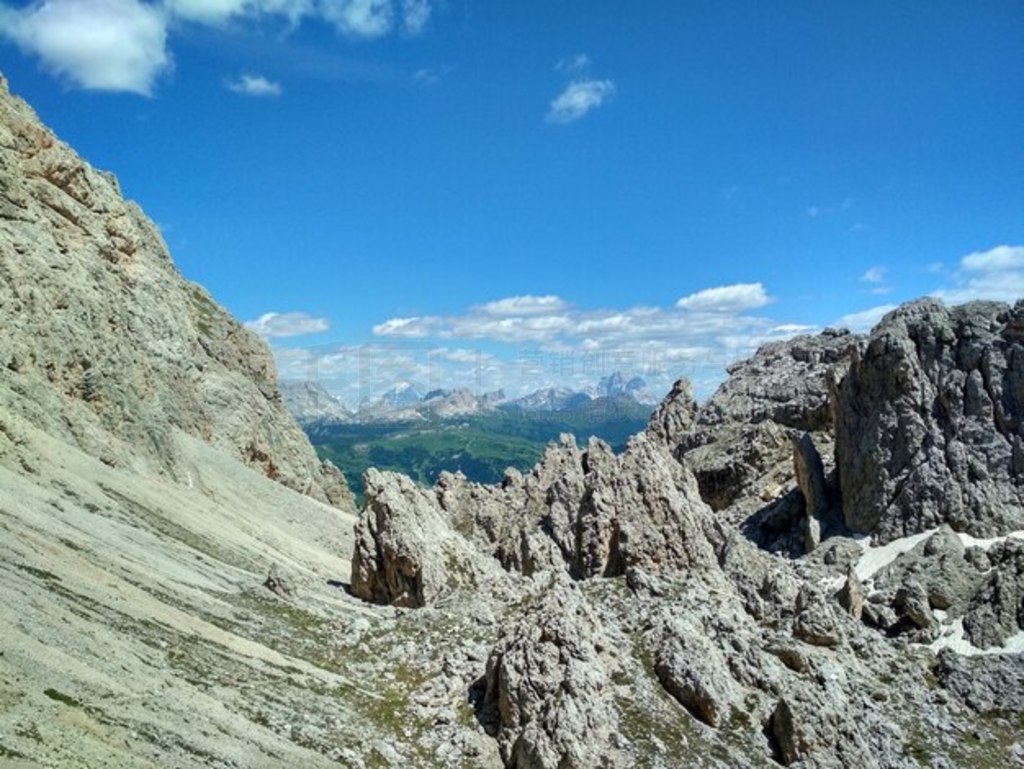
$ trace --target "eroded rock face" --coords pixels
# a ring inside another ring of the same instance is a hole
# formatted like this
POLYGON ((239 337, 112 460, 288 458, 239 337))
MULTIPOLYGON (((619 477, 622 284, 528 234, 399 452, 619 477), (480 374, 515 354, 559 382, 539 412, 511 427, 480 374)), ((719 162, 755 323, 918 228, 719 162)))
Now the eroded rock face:
POLYGON ((943 523, 976 536, 993 536, 1024 527, 1024 497, 1021 486, 1024 460, 1021 431, 1024 401, 1024 305, 977 302, 950 309, 930 298, 905 305, 889 314, 872 333, 864 352, 856 357, 847 376, 838 387, 835 402, 837 464, 846 524, 853 530, 877 535, 883 541, 925 530, 943 523))
POLYGON ((352 561, 351 588, 354 594, 368 601, 404 607, 422 607, 459 586, 470 586, 476 583, 479 554, 452 531, 448 520, 431 493, 416 486, 406 475, 369 469, 364 476, 366 505, 356 526, 356 543, 352 561))
POLYGON ((696 718, 712 727, 721 727, 728 721, 734 706, 741 703, 742 691, 730 674, 726 657, 714 642, 704 633, 704 629, 680 617, 673 617, 664 624, 662 638, 655 654, 654 670, 665 689, 696 718))
POLYGON ((0 325, 0 366, 12 396, 3 401, 52 435, 68 441, 110 465, 145 468, 171 474, 187 482, 188 470, 177 455, 172 433, 177 429, 214 444, 287 486, 321 500, 351 508, 351 498, 341 476, 324 466, 283 406, 272 357, 265 343, 234 319, 201 287, 185 280, 176 269, 158 229, 135 204, 124 200, 115 177, 92 168, 49 131, 25 103, 9 94, 6 82, 0 77, 0 325))
POLYGON ((506 568, 528 575, 554 567, 579 578, 622 575, 633 566, 655 572, 706 567, 716 560, 712 541, 716 536, 692 476, 670 454, 663 445, 641 434, 617 457, 606 443, 593 438, 582 452, 569 435, 559 445, 550 447, 542 460, 529 475, 510 474, 502 485, 491 487, 469 483, 452 475, 444 477, 436 490, 442 506, 461 530, 493 553, 506 568))
POLYGON ((556 580, 543 597, 523 614, 521 621, 505 630, 487 661, 484 707, 496 712, 498 744, 505 766, 520 769, 577 769, 626 767, 633 765, 628 748, 619 735, 618 714, 612 699, 612 674, 616 668, 598 618, 573 584, 564 579, 556 580))
POLYGON ((829 407, 830 381, 843 377, 855 350, 863 344, 862 338, 845 331, 829 329, 822 333, 764 345, 749 359, 729 367, 729 376, 709 400, 694 411, 685 388, 677 387, 651 420, 647 433, 659 436, 694 473, 703 499, 716 511, 734 507, 742 517, 777 499, 793 478, 793 438, 808 432, 826 457, 831 451, 832 418, 829 407))
POLYGON ((830 429, 828 376, 842 378, 853 353, 863 342, 859 337, 844 330, 829 329, 820 334, 801 336, 789 340, 764 345, 750 358, 730 366, 728 370, 729 377, 700 411, 698 422, 702 425, 737 423, 755 424, 766 421, 805 432, 818 432, 830 429))

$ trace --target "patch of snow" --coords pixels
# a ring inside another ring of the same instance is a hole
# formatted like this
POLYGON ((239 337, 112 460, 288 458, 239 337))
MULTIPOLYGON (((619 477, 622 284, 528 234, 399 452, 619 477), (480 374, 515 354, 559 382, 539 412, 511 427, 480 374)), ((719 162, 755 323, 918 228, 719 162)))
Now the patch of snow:
POLYGON ((964 656, 974 656, 1007 653, 1024 653, 1024 630, 1008 638, 1003 646, 981 649, 975 646, 964 637, 963 618, 958 618, 944 629, 941 637, 927 646, 935 653, 946 648, 964 656))
MULTIPOLYGON (((894 540, 882 546, 871 546, 867 538, 861 540, 863 552, 855 567, 858 577, 864 582, 897 559, 901 555, 909 551, 938 531, 938 527, 914 535, 894 540)), ((964 533, 956 534, 965 547, 978 546, 987 551, 995 544, 1011 538, 1024 540, 1024 530, 1010 532, 1004 536, 985 539, 979 539, 964 533)))
POLYGON ((867 545, 855 567, 856 574, 863 583, 895 560, 899 556, 911 550, 920 543, 926 540, 938 530, 937 527, 921 533, 894 540, 884 545, 878 546, 867 545))
POLYGON ((957 533, 958 537, 965 547, 977 546, 987 551, 995 544, 1004 541, 1009 538, 1021 539, 1024 540, 1024 530, 1020 530, 1011 532, 1004 536, 985 539, 979 539, 965 533, 957 533))

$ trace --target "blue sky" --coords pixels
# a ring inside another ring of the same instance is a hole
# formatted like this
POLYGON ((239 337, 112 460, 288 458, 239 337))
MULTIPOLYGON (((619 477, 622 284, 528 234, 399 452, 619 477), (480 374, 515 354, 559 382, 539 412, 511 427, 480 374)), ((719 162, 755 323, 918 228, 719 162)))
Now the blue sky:
POLYGON ((549 384, 587 385, 615 368, 644 375, 660 390, 685 374, 707 395, 728 362, 762 341, 838 323, 864 327, 890 305, 929 293, 955 302, 981 296, 1012 301, 1024 293, 1024 4, 1007 2, 480 2, 468 0, 49 0, 24 4, 0 2, 0 65, 16 92, 93 165, 116 172, 125 191, 159 223, 180 269, 271 340, 286 376, 316 376, 353 403, 398 380, 519 392, 549 384))

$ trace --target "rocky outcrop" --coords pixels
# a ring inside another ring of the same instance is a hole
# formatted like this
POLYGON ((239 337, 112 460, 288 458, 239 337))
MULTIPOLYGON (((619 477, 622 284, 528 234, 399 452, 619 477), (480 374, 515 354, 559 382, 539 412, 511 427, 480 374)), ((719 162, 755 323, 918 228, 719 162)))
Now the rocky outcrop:
POLYGON ((790 340, 763 345, 750 359, 731 365, 728 378, 706 403, 697 408, 687 401, 688 389, 677 386, 653 418, 647 432, 659 436, 694 473, 703 499, 715 510, 736 509, 739 519, 778 499, 793 478, 793 438, 808 432, 820 451, 831 452, 832 417, 829 408, 830 380, 843 377, 855 350, 862 344, 862 338, 842 330, 829 329, 820 334, 799 336, 790 340))
POLYGON ((564 570, 576 578, 622 575, 636 566, 654 572, 707 567, 715 561, 713 542, 716 535, 691 474, 676 462, 663 445, 643 435, 635 437, 618 457, 605 442, 592 438, 583 452, 567 434, 558 445, 550 446, 540 463, 526 476, 511 471, 499 487, 471 484, 456 476, 443 476, 436 490, 440 504, 460 529, 494 555, 508 569, 528 575, 550 568, 564 570))
POLYGON ((727 659, 720 648, 697 626, 680 617, 675 617, 666 621, 662 631, 663 635, 654 656, 654 671, 664 688, 697 719, 714 728, 724 726, 732 714, 733 707, 742 703, 742 691, 729 672, 727 659))
POLYGON ((53 436, 69 442, 110 465, 147 468, 187 481, 189 469, 181 464, 173 438, 176 430, 201 438, 291 488, 336 505, 352 505, 341 475, 318 460, 311 446, 284 409, 269 348, 221 308, 204 289, 184 279, 175 268, 158 229, 135 204, 125 201, 114 176, 95 170, 44 127, 27 104, 12 96, 0 79, 0 323, 0 368, 5 408, 14 409, 53 436))
POLYGON ((1010 713, 1024 714, 1024 654, 1000 654, 965 657, 945 649, 939 656, 936 671, 937 678, 942 686, 955 694, 972 709, 981 713, 1005 714, 1010 713))
POLYGON ((799 336, 789 340, 764 345, 750 358, 732 365, 727 369, 728 377, 706 404, 701 407, 698 422, 702 427, 732 423, 756 424, 767 421, 786 427, 806 432, 828 431, 830 424, 828 377, 842 378, 853 354, 862 343, 861 338, 844 330, 827 329, 820 334, 799 336))
POLYGON ((928 298, 904 306, 887 315, 872 333, 865 349, 856 355, 847 375, 838 386, 835 398, 836 458, 846 524, 855 531, 875 534, 882 542, 944 524, 980 537, 997 535, 1024 527, 1022 416, 1024 408, 1024 303, 1011 308, 1005 304, 978 302, 951 308, 928 298))
POLYGON ((970 598, 963 621, 966 637, 976 646, 984 649, 1001 646, 1011 637, 1024 632, 1024 541, 1008 539, 993 546, 987 553, 990 566, 980 585, 970 598))
POLYGON ((610 655, 612 648, 605 638, 600 620, 573 584, 558 578, 538 601, 524 612, 520 620, 505 630, 489 657, 486 668, 486 691, 481 709, 491 712, 481 718, 496 720, 496 734, 504 766, 520 769, 577 769, 626 767, 635 765, 620 734, 618 714, 612 699, 614 662, 610 655))
POLYGON ((476 584, 478 553, 464 540, 453 532, 445 515, 432 494, 419 488, 405 475, 369 469, 364 478, 366 503, 356 526, 356 538, 351 571, 351 587, 353 594, 368 601, 404 607, 422 607, 458 587, 471 587, 476 584))

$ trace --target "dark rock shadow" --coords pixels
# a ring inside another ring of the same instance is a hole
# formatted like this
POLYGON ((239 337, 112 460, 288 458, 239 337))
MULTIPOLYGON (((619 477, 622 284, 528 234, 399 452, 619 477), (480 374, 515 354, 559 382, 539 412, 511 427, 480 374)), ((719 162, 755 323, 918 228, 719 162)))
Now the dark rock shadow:
POLYGON ((500 717, 496 701, 487 699, 487 685, 486 676, 480 676, 467 688, 467 701, 473 709, 475 718, 477 722, 489 736, 496 737, 500 727, 500 717))

